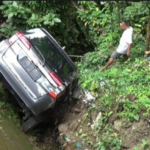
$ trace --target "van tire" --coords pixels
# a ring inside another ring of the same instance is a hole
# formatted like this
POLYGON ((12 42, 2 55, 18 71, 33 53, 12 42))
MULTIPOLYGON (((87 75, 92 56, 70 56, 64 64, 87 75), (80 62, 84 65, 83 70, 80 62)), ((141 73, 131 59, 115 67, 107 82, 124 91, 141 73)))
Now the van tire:
POLYGON ((37 121, 35 117, 29 117, 29 119, 23 123, 21 127, 22 131, 26 133, 27 132, 34 128, 34 127, 40 123, 41 122, 37 121))

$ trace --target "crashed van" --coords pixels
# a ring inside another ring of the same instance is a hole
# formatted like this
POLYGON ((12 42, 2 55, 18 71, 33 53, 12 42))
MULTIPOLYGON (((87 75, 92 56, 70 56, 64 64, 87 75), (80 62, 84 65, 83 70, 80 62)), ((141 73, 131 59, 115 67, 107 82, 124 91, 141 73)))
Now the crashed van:
POLYGON ((1 81, 14 96, 16 100, 21 107, 24 113, 24 121, 22 125, 22 129, 25 133, 45 119, 43 114, 48 110, 55 106, 56 101, 62 101, 67 98, 69 92, 75 84, 76 68, 74 63, 69 57, 64 50, 52 36, 50 33, 43 28, 35 28, 22 32, 18 32, 11 37, 0 42, 0 77, 1 81))

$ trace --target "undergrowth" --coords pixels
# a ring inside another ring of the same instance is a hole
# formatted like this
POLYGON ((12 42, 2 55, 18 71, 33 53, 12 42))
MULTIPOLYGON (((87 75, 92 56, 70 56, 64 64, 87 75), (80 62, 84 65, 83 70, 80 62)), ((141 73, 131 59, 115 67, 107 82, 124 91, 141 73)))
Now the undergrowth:
MULTIPOLYGON (((16 125, 20 126, 18 125, 20 125, 19 112, 20 110, 15 107, 13 103, 9 102, 12 101, 8 98, 11 98, 9 97, 9 93, 5 91, 2 85, 2 83, 0 83, 0 116, 3 112, 9 119, 13 119, 11 120, 15 121, 16 125)), ((11 99, 13 100, 15 99, 12 99, 12 96, 11 99)))
MULTIPOLYGON (((108 61, 108 56, 105 55, 98 51, 87 53, 83 61, 76 63, 79 69, 79 73, 80 83, 83 89, 86 89, 90 91, 92 95, 96 97, 96 101, 90 106, 83 122, 88 122, 87 125, 89 129, 86 136, 90 138, 81 138, 82 140, 87 142, 91 147, 92 149, 97 150, 121 150, 121 140, 118 134, 114 131, 109 123, 109 120, 112 115, 117 119, 122 119, 124 123, 124 126, 128 126, 130 124, 134 121, 139 121, 140 117, 149 118, 150 108, 150 83, 149 85, 150 78, 149 74, 150 70, 150 63, 144 55, 143 49, 143 45, 139 44, 131 48, 131 57, 126 61, 123 60, 123 57, 118 59, 114 63, 109 69, 105 70, 99 70, 98 67, 103 65, 108 61), (90 117, 95 111, 97 114, 101 111, 102 115, 98 121, 98 125, 91 129, 92 123, 90 117), (93 137, 93 141, 92 138, 89 137, 93 137)), ((83 136, 86 131, 83 131, 82 134, 83 136)))

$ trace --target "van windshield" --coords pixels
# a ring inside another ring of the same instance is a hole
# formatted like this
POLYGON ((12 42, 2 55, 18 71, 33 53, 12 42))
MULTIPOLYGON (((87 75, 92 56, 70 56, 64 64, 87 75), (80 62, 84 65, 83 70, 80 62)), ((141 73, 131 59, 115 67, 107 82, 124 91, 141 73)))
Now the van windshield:
POLYGON ((53 42, 49 39, 47 35, 40 29, 32 29, 25 32, 24 33, 25 36, 29 41, 33 47, 37 54, 43 61, 44 62, 60 77, 64 82, 66 78, 73 73, 74 69, 73 68, 66 59, 60 51, 54 44, 55 41, 53 39, 53 42))

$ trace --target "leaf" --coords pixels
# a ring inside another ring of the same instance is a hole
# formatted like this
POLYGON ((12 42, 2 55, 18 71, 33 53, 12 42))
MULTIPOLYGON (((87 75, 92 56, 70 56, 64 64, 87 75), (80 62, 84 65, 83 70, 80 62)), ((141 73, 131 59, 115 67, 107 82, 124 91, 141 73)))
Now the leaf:
POLYGON ((2 5, 1 7, 0 5, 0 10, 2 10, 6 8, 7 6, 6 5, 2 5))
POLYGON ((106 150, 106 149, 103 145, 100 150, 106 150))
POLYGON ((140 24, 133 24, 136 26, 141 28, 143 26, 140 24))
POLYGON ((135 120, 138 121, 139 121, 139 115, 137 113, 134 117, 135 120))
POLYGON ((36 18, 36 15, 33 13, 31 18, 34 19, 36 18))
POLYGON ((3 1, 3 4, 8 5, 12 3, 14 1, 3 1))
POLYGON ((62 21, 58 18, 53 18, 54 22, 60 23, 62 21))
POLYGON ((9 13, 8 18, 12 18, 14 14, 13 13, 9 13))
POLYGON ((45 20, 43 24, 45 25, 49 24, 49 21, 46 20, 46 22, 45 20))
POLYGON ((54 25, 54 21, 53 20, 50 22, 50 26, 53 26, 54 25))
POLYGON ((25 9, 26 13, 31 13, 31 10, 27 8, 25 9))
POLYGON ((146 140, 142 140, 142 147, 144 147, 148 146, 148 142, 146 140))
POLYGON ((134 147, 134 150, 140 150, 140 148, 138 147, 134 147))
POLYGON ((18 7, 18 5, 16 1, 13 1, 13 5, 14 7, 18 7))

